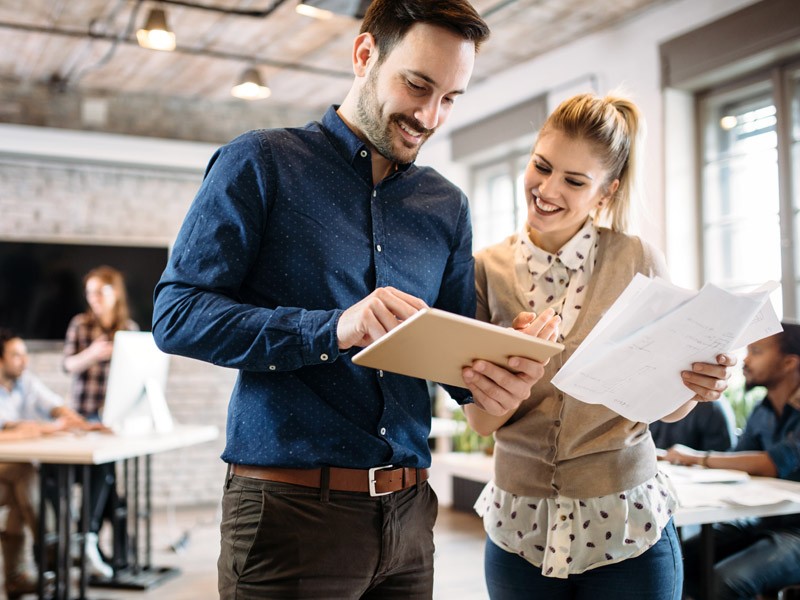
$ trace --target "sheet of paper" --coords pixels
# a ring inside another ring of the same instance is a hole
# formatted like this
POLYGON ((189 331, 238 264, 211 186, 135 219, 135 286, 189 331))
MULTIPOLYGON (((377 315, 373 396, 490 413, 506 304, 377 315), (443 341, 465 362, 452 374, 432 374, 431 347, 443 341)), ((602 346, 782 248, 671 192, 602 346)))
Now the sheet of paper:
POLYGON ((554 378, 553 385, 584 402, 604 405, 630 420, 652 422, 674 411, 695 394, 681 382, 680 371, 688 369, 693 362, 715 362, 715 356, 782 330, 769 301, 769 292, 779 285, 773 281, 750 293, 731 293, 709 283, 697 293, 675 286, 659 278, 651 279, 638 275, 554 378))

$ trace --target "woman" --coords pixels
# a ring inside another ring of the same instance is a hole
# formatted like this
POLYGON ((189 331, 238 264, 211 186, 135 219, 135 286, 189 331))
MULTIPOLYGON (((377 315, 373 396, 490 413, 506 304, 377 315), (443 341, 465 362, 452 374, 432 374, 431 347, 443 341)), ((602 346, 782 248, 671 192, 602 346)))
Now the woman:
MULTIPOLYGON (((483 435, 495 433, 495 477, 475 504, 488 533, 484 568, 492 599, 549 598, 625 598, 671 600, 681 597, 682 571, 680 549, 671 515, 676 505, 668 483, 657 470, 655 449, 646 423, 631 422, 602 406, 583 403, 559 391, 549 381, 638 272, 649 276, 666 275, 663 260, 646 242, 626 234, 643 127, 637 108, 629 100, 613 97, 600 98, 586 94, 567 99, 550 115, 541 130, 525 174, 528 216, 524 230, 477 254, 478 319, 506 326, 522 327, 528 319, 515 317, 526 310, 540 314, 527 331, 562 342, 566 350, 546 364, 528 399, 519 404, 483 401, 464 407, 471 427, 483 435), (601 218, 610 220, 610 229, 597 226, 601 218)), ((697 396, 665 419, 678 420, 690 411, 698 400, 715 400, 723 389, 733 357, 719 355, 718 365, 698 364, 681 376, 697 396)), ((464 373, 471 390, 479 392, 490 367, 480 365, 464 373)))
MULTIPOLYGON (((64 349, 64 369, 73 375, 71 393, 75 409, 88 420, 99 420, 105 397, 106 387, 115 332, 122 330, 139 330, 138 325, 130 319, 124 279, 120 272, 110 266, 100 266, 90 271, 84 278, 85 294, 89 309, 73 318, 68 327, 64 349)), ((97 545, 98 533, 104 516, 110 517, 112 508, 117 502, 114 465, 109 463, 92 467, 90 491, 92 512, 86 542, 87 559, 93 574, 107 578, 113 576, 113 570, 102 558, 97 545)))

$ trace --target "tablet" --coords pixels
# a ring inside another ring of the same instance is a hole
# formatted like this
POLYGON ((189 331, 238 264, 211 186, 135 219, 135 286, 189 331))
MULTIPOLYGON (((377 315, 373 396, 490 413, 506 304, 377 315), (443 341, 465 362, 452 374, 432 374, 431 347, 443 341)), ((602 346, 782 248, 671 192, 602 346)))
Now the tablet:
POLYGON ((562 344, 541 339, 507 328, 494 325, 433 308, 426 308, 421 310, 394 329, 353 356, 351 361, 357 365, 378 369, 460 387, 465 387, 461 373, 464 366, 469 366, 475 359, 483 359, 507 368, 507 361, 512 355, 543 361, 565 349, 562 344))

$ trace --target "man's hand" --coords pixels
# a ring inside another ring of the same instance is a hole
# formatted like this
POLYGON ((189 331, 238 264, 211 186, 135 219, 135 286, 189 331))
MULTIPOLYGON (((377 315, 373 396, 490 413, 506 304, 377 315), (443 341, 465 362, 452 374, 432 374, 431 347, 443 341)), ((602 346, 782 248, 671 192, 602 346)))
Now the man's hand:
POLYGON ((684 445, 678 444, 666 450, 663 459, 673 464, 688 465, 697 465, 701 464, 703 459, 707 453, 695 450, 684 445))
MULTIPOLYGON (((465 383, 471 392, 476 405, 492 416, 501 416, 516 410, 521 403, 530 396, 531 388, 544 375, 544 366, 547 362, 542 363, 521 357, 510 357, 507 369, 482 360, 475 361, 471 367, 465 367, 462 372, 465 383)), ((533 336, 552 341, 556 341, 561 320, 552 309, 547 309, 537 316, 533 313, 521 313, 513 320, 513 328, 533 336)))
POLYGON ((504 368, 482 360, 475 361, 471 367, 465 367, 462 371, 464 381, 471 393, 475 404, 491 415, 501 416, 513 411, 526 399, 530 396, 531 387, 544 375, 544 367, 542 363, 521 357, 511 357, 508 362, 509 369, 504 368))
POLYGON ((344 311, 339 320, 337 330, 338 346, 340 350, 346 350, 354 346, 362 347, 368 345, 399 325, 402 321, 407 319, 419 310, 427 306, 423 300, 391 287, 377 288, 368 296, 344 311))
POLYGON ((692 399, 701 402, 718 400, 727 387, 732 372, 732 368, 738 362, 734 356, 720 353, 717 357, 717 364, 705 363, 693 363, 691 371, 683 371, 681 374, 684 384, 696 394, 692 399))

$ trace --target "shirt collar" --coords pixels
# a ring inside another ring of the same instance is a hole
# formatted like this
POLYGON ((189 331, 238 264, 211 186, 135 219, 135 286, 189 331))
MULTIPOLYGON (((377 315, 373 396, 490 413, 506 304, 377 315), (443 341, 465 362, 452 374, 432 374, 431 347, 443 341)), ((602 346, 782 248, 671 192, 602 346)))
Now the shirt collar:
MULTIPOLYGON (((339 105, 331 105, 321 119, 321 125, 342 157, 350 164, 367 162, 371 166, 371 150, 347 125, 338 114, 339 105)), ((396 172, 402 172, 408 169, 413 163, 397 165, 396 172)))
POLYGON ((596 242, 598 233, 590 216, 586 221, 581 229, 560 249, 554 255, 540 248, 531 242, 527 230, 527 224, 524 224, 520 239, 528 251, 528 263, 531 271, 540 275, 546 271, 559 259, 562 264, 571 270, 578 270, 584 263, 589 255, 591 249, 596 242))

